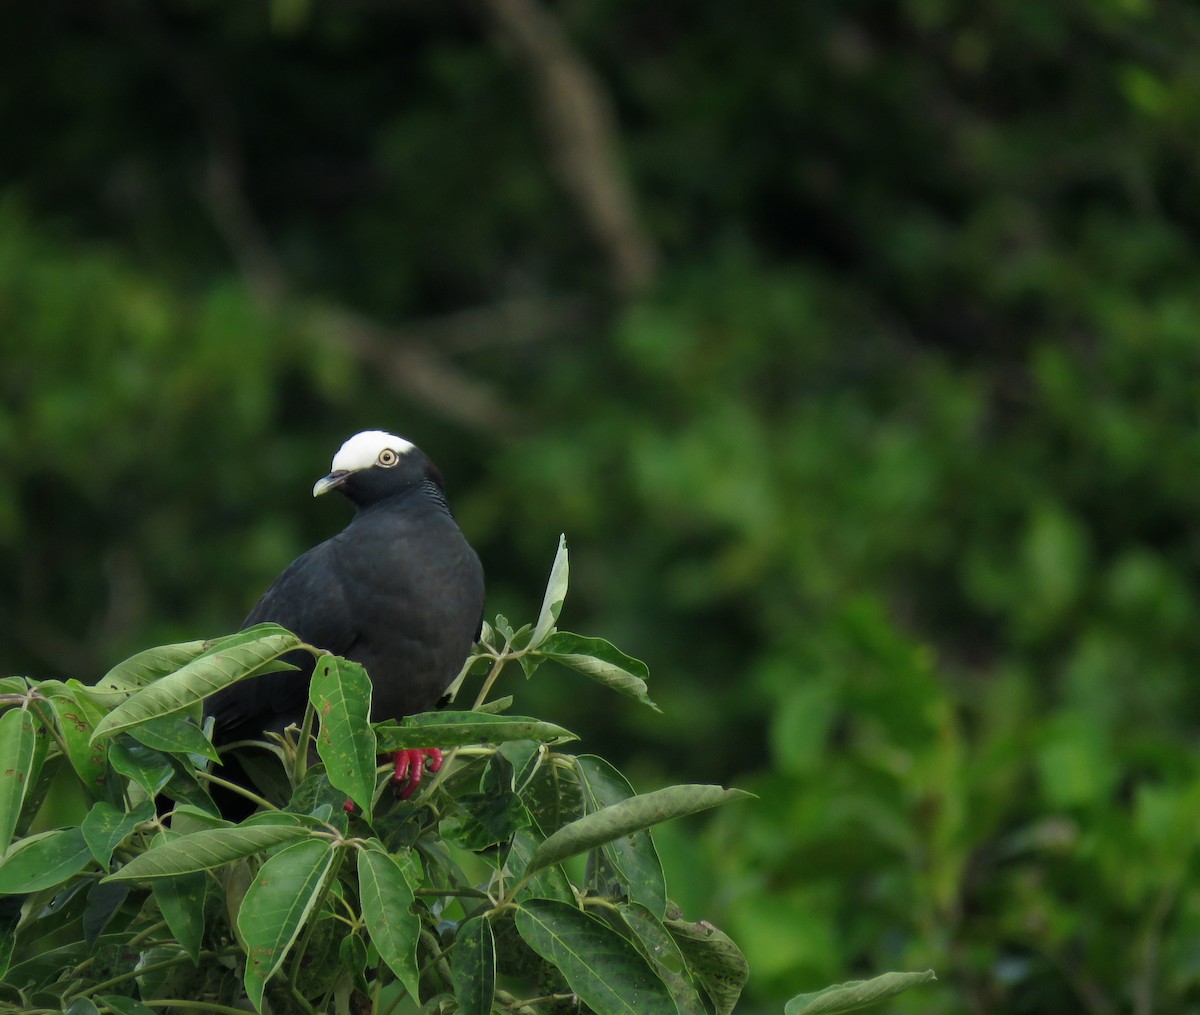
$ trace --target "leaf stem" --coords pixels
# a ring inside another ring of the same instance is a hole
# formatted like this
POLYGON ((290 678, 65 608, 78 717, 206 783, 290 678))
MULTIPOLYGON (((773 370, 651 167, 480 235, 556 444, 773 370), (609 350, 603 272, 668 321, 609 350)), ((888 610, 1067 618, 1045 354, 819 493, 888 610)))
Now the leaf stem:
POLYGON ((482 685, 472 708, 477 709, 485 702, 492 687, 495 683, 507 662, 512 656, 510 645, 507 641, 500 652, 494 657, 494 661, 482 685))
POLYGON ((315 714, 315 709, 310 699, 306 706, 298 741, 296 757, 293 773, 293 787, 298 786, 307 774, 309 745, 315 714))
MULTIPOLYGON (((161 999, 141 1000, 140 1004, 150 1007, 179 1008, 217 1013, 221 1015, 247 1015, 246 1011, 217 1003, 197 1000, 161 999)), ((106 1010, 115 1012, 119 1010, 105 1005, 106 1010)))
POLYGON ((269 810, 276 811, 280 809, 252 791, 235 783, 196 769, 193 773, 197 777, 230 790, 269 810))

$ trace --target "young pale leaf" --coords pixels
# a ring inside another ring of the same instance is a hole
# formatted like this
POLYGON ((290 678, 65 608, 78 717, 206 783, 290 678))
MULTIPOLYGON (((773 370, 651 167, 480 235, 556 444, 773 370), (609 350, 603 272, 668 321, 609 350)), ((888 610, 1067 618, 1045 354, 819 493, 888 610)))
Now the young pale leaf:
POLYGON ((852 981, 828 987, 816 992, 798 995, 785 1004, 785 1015, 836 1015, 840 1013, 854 1011, 879 1003, 910 988, 936 979, 934 971, 928 970, 923 972, 889 972, 865 981, 852 981))
POLYGON ((491 924, 485 917, 477 916, 463 923, 456 934, 451 959, 451 971, 455 995, 461 1015, 489 1015, 494 1001, 496 970, 495 944, 491 924))
POLYGON ((360 664, 328 654, 318 658, 311 680, 309 698, 320 723, 316 744, 330 783, 346 794, 369 816, 376 783, 376 736, 369 722, 372 686, 366 671, 360 664))
POLYGON ((25 838, 11 848, 0 863, 0 896, 39 891, 61 884, 83 869, 93 857, 81 830, 76 827, 45 832, 25 838))
POLYGON ((697 812, 734 800, 749 797, 747 792, 711 785, 677 785, 627 799, 585 816, 561 828, 538 847, 531 861, 528 873, 562 861, 570 857, 662 822, 697 812))
POLYGON ((76 997, 68 1004, 64 1010, 64 1015, 99 1015, 99 1010, 96 1005, 90 998, 82 997, 76 997))
POLYGON ((208 829, 171 839, 159 846, 139 855, 120 869, 107 877, 105 881, 147 881, 216 868, 241 857, 308 836, 309 832, 297 822, 289 824, 260 824, 208 829))
POLYGON ((0 856, 4 853, 12 839, 27 791, 32 786, 37 774, 33 769, 37 736, 35 719, 27 709, 12 708, 0 716, 0 856))
POLYGON ((568 553, 565 540, 565 534, 560 534, 560 540, 552 566, 541 609, 528 644, 530 648, 537 648, 551 632, 561 613, 567 591, 569 575, 568 553))
POLYGON ((496 744, 518 740, 532 740, 555 744, 578 739, 574 733, 554 724, 523 716, 494 715, 473 711, 425 712, 409 716, 399 724, 379 724, 376 728, 379 752, 387 752, 404 748, 450 747, 472 744, 496 744))
POLYGON ((95 724, 104 715, 89 704, 82 705, 68 689, 49 697, 50 704, 55 714, 60 735, 66 748, 68 759, 89 793, 95 798, 101 793, 106 779, 107 767, 107 744, 91 744, 91 738, 95 724))
POLYGON ((287 652, 300 647, 302 643, 296 636, 272 625, 265 634, 252 629, 229 639, 218 649, 193 659, 181 668, 144 687, 116 707, 98 725, 92 737, 93 742, 150 720, 184 711, 224 687, 255 674, 287 652))
POLYGON ((237 927, 248 953, 244 980, 247 993, 257 1010, 262 1010, 262 999, 266 982, 279 968, 314 906, 334 857, 334 845, 325 838, 311 838, 290 845, 264 863, 246 894, 238 913, 237 927))
POLYGON ((420 919, 410 910, 415 897, 399 866, 390 855, 377 849, 369 849, 359 853, 357 862, 362 913, 372 942, 383 960, 396 976, 414 1001, 419 999, 416 950, 421 928, 420 919))
POLYGON ((168 879, 159 879, 151 883, 155 901, 175 938, 192 959, 198 965, 204 929, 204 908, 208 882, 208 876, 201 871, 168 879))
POLYGON ((721 931, 707 922, 696 923, 673 919, 664 921, 664 926, 678 945, 693 976, 702 985, 712 1001, 716 1015, 732 1015, 749 975, 748 965, 744 955, 733 941, 721 931))
MULTIPOLYGON (((615 870, 626 889, 631 901, 642 904, 659 919, 664 918, 666 907, 666 886, 662 864, 649 832, 643 830, 615 839, 601 847, 605 861, 615 870)), ((633 797, 635 792, 619 771, 599 757, 584 755, 575 759, 587 800, 588 810, 596 812, 633 797)))
POLYGON ((618 912, 633 941, 667 986, 676 1002, 680 1015, 706 1015, 706 1009, 698 991, 687 973, 685 960, 677 943, 664 926, 661 919, 645 907, 635 904, 619 904, 618 912))
POLYGON ((138 825, 153 818, 155 809, 153 801, 147 800, 132 812, 126 813, 104 801, 96 801, 85 816, 80 826, 85 840, 93 856, 102 868, 107 870, 114 849, 133 832, 138 825))
POLYGON ((516 926, 523 940, 536 952, 559 969, 575 994, 598 1015, 679 1015, 670 991, 633 944, 602 921, 568 904, 549 900, 531 899, 521 904, 516 915, 516 926))
POLYGON ((537 650, 536 655, 552 660, 586 675, 606 686, 641 702, 658 711, 658 707, 647 695, 648 667, 642 662, 623 653, 605 639, 580 636, 569 632, 559 631, 547 637, 537 650))

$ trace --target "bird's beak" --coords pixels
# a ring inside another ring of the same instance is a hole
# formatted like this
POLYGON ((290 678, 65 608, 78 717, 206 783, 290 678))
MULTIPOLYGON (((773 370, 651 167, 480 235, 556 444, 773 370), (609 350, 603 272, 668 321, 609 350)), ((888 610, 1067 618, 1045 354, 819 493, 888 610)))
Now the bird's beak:
POLYGON ((325 493, 342 485, 350 475, 350 470, 339 470, 333 472, 317 481, 314 486, 312 493, 313 497, 317 497, 325 493))

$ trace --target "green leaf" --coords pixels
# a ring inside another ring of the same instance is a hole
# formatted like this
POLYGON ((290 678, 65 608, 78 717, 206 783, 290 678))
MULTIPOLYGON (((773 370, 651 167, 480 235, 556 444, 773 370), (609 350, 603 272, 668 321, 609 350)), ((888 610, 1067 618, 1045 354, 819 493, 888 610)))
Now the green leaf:
POLYGON ((701 984, 712 1001, 717 1015, 732 1015, 750 973, 744 954, 728 936, 708 922, 689 922, 673 919, 664 921, 664 926, 677 943, 693 975, 701 984))
POLYGON ((63 883, 84 868, 92 859, 92 854, 79 827, 44 832, 27 837, 14 845, 0 862, 0 896, 39 891, 63 883))
MULTIPOLYGON (((532 897, 557 900, 562 902, 573 903, 575 899, 569 880, 561 868, 557 866, 551 866, 534 873, 516 895, 517 902, 532 897)), ((531 829, 525 828, 520 830, 513 836, 506 859, 507 876, 523 879, 534 853, 544 839, 531 829)))
POLYGON ((67 1006, 64 1011, 64 1015, 99 1015, 99 1010, 95 1004, 91 999, 84 997, 76 997, 67 1006))
POLYGON ((278 970, 315 904, 334 857, 334 846, 327 838, 310 838, 287 847, 267 860, 260 869, 244 898, 237 917, 237 928, 248 952, 244 981, 247 993, 257 1010, 261 1010, 266 981, 278 970))
POLYGON ((551 632, 561 613, 567 591, 569 576, 568 553, 564 534, 560 534, 560 539, 551 570, 539 616, 530 637, 529 648, 537 648, 551 632))
POLYGON ((531 862, 530 870, 540 869, 637 831, 671 819, 698 812, 730 801, 750 797, 743 791, 718 786, 693 784, 672 786, 646 794, 635 796, 573 821, 549 837, 537 850, 531 862))
POLYGON ((69 761, 87 790, 94 798, 102 792, 107 776, 107 744, 92 744, 91 739, 95 724, 104 714, 89 703, 81 704, 72 693, 64 691, 49 697, 50 704, 55 714, 60 735, 66 747, 69 761))
POLYGON ((155 813, 153 800, 146 800, 132 812, 127 813, 104 801, 95 802, 85 816, 80 826, 85 840, 93 856, 102 868, 107 870, 114 849, 131 834, 138 825, 151 819, 155 813))
POLYGON ((171 839, 137 857, 104 880, 146 881, 216 868, 236 859, 308 836, 309 832, 297 822, 292 824, 245 824, 228 828, 207 829, 171 839))
POLYGON ((95 685, 98 690, 128 692, 139 689, 180 668, 211 649, 212 641, 193 641, 156 647, 144 650, 119 663, 107 672, 95 685))
POLYGON ((200 953, 204 929, 204 908, 208 881, 208 877, 203 871, 167 879, 159 879, 152 882, 152 891, 156 903, 174 937, 198 966, 200 961, 200 953))
POLYGON ((357 933, 351 933, 343 937, 339 945, 339 961, 345 969, 352 973, 361 989, 366 988, 367 984, 364 975, 368 960, 368 948, 362 936, 357 933))
POLYGON ((12 839, 26 794, 36 778, 33 768, 37 738, 35 718, 27 709, 13 708, 0 715, 0 856, 4 854, 12 839))
POLYGON ((109 745, 108 757, 113 769, 141 787, 150 798, 154 797, 172 778, 174 770, 166 756, 153 749, 126 737, 117 740, 109 745))
POLYGON ((536 651, 536 655, 552 660, 586 675, 610 688, 635 699, 659 711, 658 707, 647 695, 648 666, 644 663, 623 653, 605 639, 586 637, 567 632, 560 631, 548 636, 536 651))
POLYGON ((161 752, 176 754, 191 754, 217 762, 221 759, 216 749, 197 724, 180 716, 168 716, 146 722, 130 728, 129 735, 144 745, 161 752))
POLYGON ((677 1015, 678 1010, 669 990, 632 943, 603 922, 568 904, 550 900, 531 899, 521 904, 516 916, 516 925, 521 936, 532 949, 560 970, 575 994, 598 1015, 677 1015))
POLYGON ((87 904, 81 920, 85 942, 89 948, 94 948, 100 936, 126 900, 130 892, 130 885, 122 883, 108 884, 92 882, 87 894, 87 904))
POLYGON ((380 753, 406 748, 446 747, 481 744, 497 744, 518 740, 531 740, 550 743, 560 743, 578 739, 576 735, 557 725, 528 717, 489 714, 473 711, 422 712, 407 717, 398 725, 389 723, 376 725, 380 753))
POLYGON ((464 849, 475 852, 509 840, 517 829, 522 828, 531 821, 519 797, 510 790, 461 794, 455 801, 455 809, 451 815, 442 821, 440 828, 442 835, 464 849))
POLYGON ((548 836, 586 813, 584 793, 579 774, 572 758, 551 754, 534 774, 523 794, 526 805, 542 833, 548 836))
POLYGON ((412 912, 413 894, 399 866, 390 855, 377 849, 367 849, 358 854, 358 873, 361 908, 370 938, 383 960, 396 976, 414 1001, 419 1000, 417 959, 416 952, 421 927, 419 918, 412 912))
MULTIPOLYGON (((643 830, 617 838, 601 847, 605 859, 616 872, 628 892, 630 900, 642 904, 661 921, 666 911, 666 886, 662 865, 649 831, 643 830)), ((589 811, 596 812, 634 797, 634 791, 622 774, 598 756, 583 755, 575 759, 587 799, 589 811)))
POLYGON ((917 985, 936 980, 934 970, 928 970, 923 972, 889 972, 865 981, 852 981, 827 987, 817 992, 798 995, 786 1003, 784 1015, 831 1015, 858 1010, 878 1003, 917 985))
POLYGON ((302 642, 294 635, 272 625, 266 634, 252 629, 231 638, 218 649, 193 659, 181 668, 144 687, 120 704, 99 723, 93 735, 93 742, 147 721, 186 710, 222 688, 250 676, 282 655, 301 646, 302 642))
POLYGON ((618 905, 618 911, 635 944, 667 986, 675 1000, 680 1015, 706 1015, 706 1009, 698 991, 687 974, 686 963, 680 947, 664 926, 661 919, 644 906, 634 903, 618 905))
POLYGON ((490 922, 484 916, 477 916, 460 925, 454 940, 454 946, 451 956, 451 971, 455 995, 461 1015, 489 1015, 492 1009, 495 991, 496 965, 495 943, 490 922))
POLYGON ((365 669, 357 663, 327 654, 318 659, 311 679, 309 699, 320 722, 317 747, 330 783, 351 798, 369 818, 376 784, 376 738, 370 722, 372 684, 365 669))

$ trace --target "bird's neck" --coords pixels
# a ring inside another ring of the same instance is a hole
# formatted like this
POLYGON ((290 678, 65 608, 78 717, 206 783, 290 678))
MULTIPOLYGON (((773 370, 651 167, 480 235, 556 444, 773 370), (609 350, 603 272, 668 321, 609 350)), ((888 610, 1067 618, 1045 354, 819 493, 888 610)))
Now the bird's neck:
POLYGON ((427 478, 418 483, 367 504, 358 505, 357 517, 367 516, 383 511, 408 511, 431 505, 453 518, 453 516, 444 492, 436 482, 427 478))

